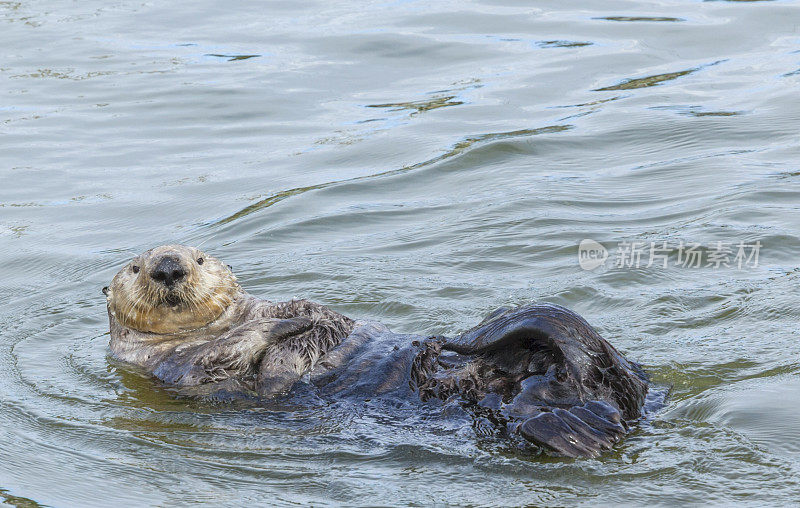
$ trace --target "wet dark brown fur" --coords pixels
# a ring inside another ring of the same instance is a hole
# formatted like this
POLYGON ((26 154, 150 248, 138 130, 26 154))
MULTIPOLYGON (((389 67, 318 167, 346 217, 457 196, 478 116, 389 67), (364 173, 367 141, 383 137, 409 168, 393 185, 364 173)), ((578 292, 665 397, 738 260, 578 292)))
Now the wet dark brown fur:
POLYGON ((639 419, 648 389, 646 378, 639 366, 628 361, 577 314, 557 305, 535 304, 496 310, 476 327, 454 338, 394 334, 378 323, 357 322, 322 305, 304 300, 274 303, 251 296, 242 289, 229 269, 216 259, 188 246, 162 246, 138 256, 115 276, 107 291, 112 353, 118 359, 137 365, 173 387, 201 389, 195 393, 247 392, 266 397, 288 392, 303 377, 326 396, 362 399, 385 396, 423 401, 457 401, 474 414, 488 417, 500 431, 523 439, 555 454, 570 456, 595 456, 612 447, 627 431, 629 423, 639 419))

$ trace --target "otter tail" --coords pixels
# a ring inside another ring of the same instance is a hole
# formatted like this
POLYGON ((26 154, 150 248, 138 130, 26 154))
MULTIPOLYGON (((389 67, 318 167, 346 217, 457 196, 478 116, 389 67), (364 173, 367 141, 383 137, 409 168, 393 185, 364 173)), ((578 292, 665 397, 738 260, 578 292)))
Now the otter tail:
POLYGON ((512 380, 512 389, 500 400, 492 403, 499 419, 507 422, 507 428, 532 443, 555 454, 573 457, 582 456, 595 456, 608 449, 626 433, 630 423, 641 417, 648 390, 647 377, 638 365, 627 360, 582 318, 566 308, 548 304, 532 304, 511 309, 505 308, 496 310, 474 328, 455 338, 446 340, 442 348, 469 356, 501 373, 504 379, 512 380))

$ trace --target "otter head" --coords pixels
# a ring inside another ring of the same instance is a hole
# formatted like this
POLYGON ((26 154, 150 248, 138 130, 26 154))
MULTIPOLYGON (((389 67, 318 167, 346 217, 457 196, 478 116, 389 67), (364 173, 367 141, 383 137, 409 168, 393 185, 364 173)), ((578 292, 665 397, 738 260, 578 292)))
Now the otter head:
POLYGON ((143 332, 158 334, 169 334, 201 328, 215 321, 231 303, 240 289, 231 270, 219 260, 203 253, 195 248, 179 245, 165 245, 150 250, 136 257, 116 274, 108 288, 104 288, 110 313, 122 326, 143 332))

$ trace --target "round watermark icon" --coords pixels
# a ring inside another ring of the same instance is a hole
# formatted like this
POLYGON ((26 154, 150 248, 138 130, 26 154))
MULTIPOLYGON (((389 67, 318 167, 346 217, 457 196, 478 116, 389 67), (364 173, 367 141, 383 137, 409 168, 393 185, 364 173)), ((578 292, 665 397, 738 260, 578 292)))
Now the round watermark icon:
POLYGON ((593 270, 603 265, 606 261, 609 254, 607 249, 602 244, 590 239, 585 239, 580 242, 578 252, 579 266, 585 270, 593 270))

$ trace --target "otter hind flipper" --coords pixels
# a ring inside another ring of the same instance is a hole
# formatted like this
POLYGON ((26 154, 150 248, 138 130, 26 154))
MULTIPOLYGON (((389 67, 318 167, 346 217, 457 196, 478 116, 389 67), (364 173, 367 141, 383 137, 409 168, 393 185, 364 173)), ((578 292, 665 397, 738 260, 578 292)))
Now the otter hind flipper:
POLYGON ((535 374, 544 374, 553 366, 580 384, 587 376, 582 372, 592 360, 586 352, 598 349, 599 342, 603 340, 580 316, 562 307, 548 304, 533 304, 510 309, 501 308, 491 314, 480 324, 457 337, 445 341, 442 348, 464 355, 470 355, 503 370, 510 375, 523 377, 535 374))
MULTIPOLYGON (((469 355, 502 369, 509 374, 522 377, 542 375, 552 368, 556 368, 558 383, 567 391, 571 392, 582 401, 605 400, 614 404, 626 419, 639 418, 647 391, 647 380, 639 366, 628 361, 579 315, 561 306, 549 304, 531 304, 508 310, 499 314, 457 337, 445 341, 443 348, 464 355, 469 355)), ((550 401, 542 401, 545 406, 550 401)))
POLYGON ((457 337, 447 341, 444 347, 461 354, 477 354, 506 347, 512 343, 528 340, 539 342, 545 341, 553 348, 566 344, 569 339, 594 338, 597 334, 585 320, 573 312, 563 307, 550 304, 531 304, 513 308, 502 307, 491 313, 478 325, 457 337))
POLYGON ((486 373, 482 397, 499 387, 504 402, 496 410, 515 427, 517 432, 529 441, 556 454, 570 457, 596 456, 612 447, 627 431, 627 423, 640 418, 648 387, 647 380, 639 366, 626 360, 582 318, 573 312, 560 306, 547 304, 533 304, 506 310, 500 309, 472 329, 453 339, 445 339, 442 348, 468 357, 474 371, 486 373))
POLYGON ((601 401, 590 401, 583 405, 573 407, 568 410, 556 408, 549 412, 543 412, 526 420, 516 429, 525 439, 555 455, 574 458, 581 457, 597 457, 602 453, 611 449, 628 430, 619 412, 608 403, 601 401))

